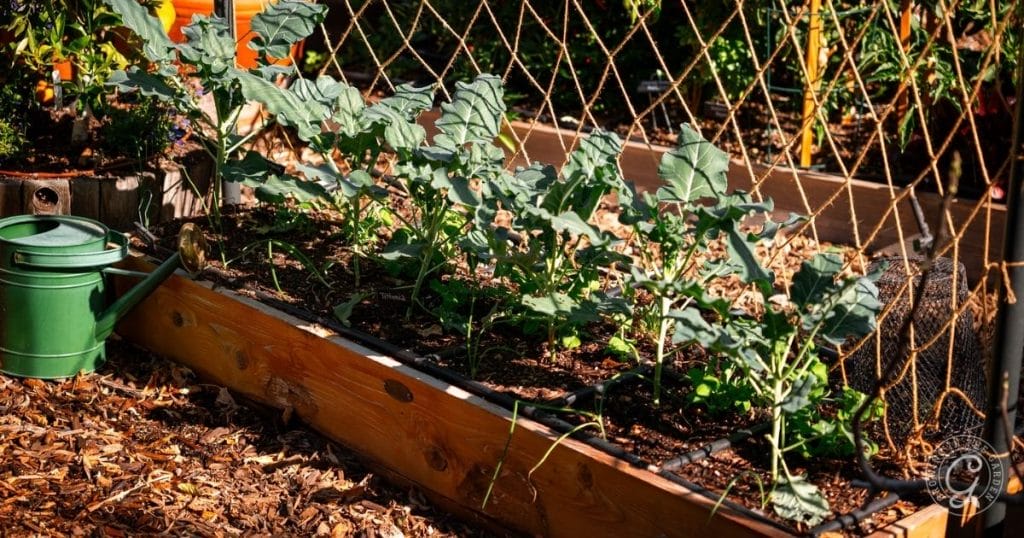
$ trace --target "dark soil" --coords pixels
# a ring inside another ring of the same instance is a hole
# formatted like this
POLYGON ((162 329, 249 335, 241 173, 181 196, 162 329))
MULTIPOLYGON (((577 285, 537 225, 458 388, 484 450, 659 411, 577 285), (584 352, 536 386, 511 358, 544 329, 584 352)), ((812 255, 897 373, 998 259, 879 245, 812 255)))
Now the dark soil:
POLYGON ((484 536, 483 532, 467 526, 436 510, 418 490, 394 487, 368 471, 352 453, 298 424, 284 422, 279 413, 235 399, 225 388, 200 382, 185 368, 118 341, 110 341, 108 362, 99 372, 61 381, 19 379, 0 375, 0 536, 126 536, 159 534, 201 536, 484 536))
MULTIPOLYGON (((334 238, 338 228, 329 214, 310 213, 308 224, 276 235, 254 232, 276 220, 272 211, 259 209, 224 217, 225 251, 235 253, 272 236, 289 242, 320 263, 336 261, 326 276, 332 287, 327 288, 296 260, 276 251, 273 260, 266 258, 266 248, 251 248, 246 255, 232 260, 227 270, 215 260, 206 276, 244 293, 266 297, 303 309, 313 316, 330 319, 334 307, 356 291, 350 253, 334 238)), ((578 424, 591 420, 589 413, 599 412, 608 439, 652 464, 659 464, 744 428, 765 422, 766 416, 755 413, 712 416, 699 406, 686 405, 689 382, 677 375, 668 377, 662 407, 652 407, 651 384, 639 379, 611 389, 602 401, 586 400, 576 406, 586 414, 558 413, 558 418, 578 424)), ((554 360, 548 359, 543 338, 498 325, 480 348, 488 351, 475 378, 495 390, 521 399, 559 404, 559 399, 572 391, 610 378, 636 365, 618 358, 605 349, 613 328, 593 326, 579 348, 559 352, 554 360)), ((352 327, 424 356, 432 357, 438 364, 466 374, 465 343, 458 334, 441 326, 428 311, 415 309, 411 320, 404 317, 408 304, 408 283, 363 259, 360 290, 365 296, 348 318, 352 327)), ((679 475, 714 491, 729 491, 729 497, 761 512, 763 497, 759 484, 769 484, 766 443, 758 434, 732 448, 682 468, 679 475)), ((863 475, 852 459, 817 459, 812 466, 794 456, 790 464, 795 472, 806 472, 827 498, 835 514, 847 513, 869 500, 867 492, 849 484, 863 475)), ((931 501, 925 496, 904 501, 864 522, 854 534, 867 532, 900 518, 931 501)), ((790 271, 821 245, 793 240, 793 248, 776 259, 790 271)), ((169 223, 155 233, 162 238, 160 250, 165 253, 174 245, 177 223, 169 223)), ((685 372, 697 359, 679 355, 671 366, 677 372, 685 372)), ((423 303, 429 307, 440 302, 428 292, 423 303)), ((641 345, 640 354, 648 354, 650 350, 641 345)), ((780 266, 777 274, 784 275, 788 270, 780 266)), ((598 435, 598 428, 590 427, 591 434, 598 435)))

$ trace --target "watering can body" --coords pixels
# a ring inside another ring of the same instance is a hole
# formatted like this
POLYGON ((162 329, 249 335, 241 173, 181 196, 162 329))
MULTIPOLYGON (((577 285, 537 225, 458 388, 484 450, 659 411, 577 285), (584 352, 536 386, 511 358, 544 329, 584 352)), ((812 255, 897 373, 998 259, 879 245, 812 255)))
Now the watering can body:
POLYGON ((128 240, 124 235, 90 219, 68 216, 21 215, 0 220, 0 372, 17 376, 49 379, 70 377, 82 372, 92 372, 105 361, 105 342, 118 318, 148 294, 178 266, 177 254, 120 299, 111 302, 107 282, 110 266, 128 255, 128 240))

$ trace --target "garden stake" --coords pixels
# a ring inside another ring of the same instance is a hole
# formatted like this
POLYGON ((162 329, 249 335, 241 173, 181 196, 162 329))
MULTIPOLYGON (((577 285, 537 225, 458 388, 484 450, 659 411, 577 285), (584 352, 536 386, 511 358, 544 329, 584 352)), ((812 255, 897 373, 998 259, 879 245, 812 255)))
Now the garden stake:
MULTIPOLYGON (((1024 211, 1020 206, 1024 201, 1024 172, 1021 161, 1022 130, 1024 121, 1024 47, 1018 47, 1016 99, 1011 148, 1006 223, 1003 252, 1003 260, 1009 280, 999 287, 999 309, 997 315, 993 354, 994 365, 991 370, 989 395, 985 429, 986 437, 998 456, 1004 475, 1008 477, 1012 464, 1009 453, 1013 445, 1013 427, 1017 414, 1018 388, 1024 351, 1024 265, 1020 265, 1024 258, 1024 211), (1011 287, 1017 301, 1011 303, 1008 299, 1011 287)), ((983 513, 983 521, 986 534, 1002 528, 1005 517, 1005 506, 998 502, 983 513)), ((1018 4, 1018 16, 1024 16, 1024 4, 1018 4)))

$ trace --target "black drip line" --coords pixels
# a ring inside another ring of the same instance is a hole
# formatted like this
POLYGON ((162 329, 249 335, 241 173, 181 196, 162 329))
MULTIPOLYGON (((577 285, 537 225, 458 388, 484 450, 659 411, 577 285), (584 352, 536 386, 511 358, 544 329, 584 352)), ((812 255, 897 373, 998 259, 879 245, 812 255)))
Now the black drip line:
MULTIPOLYGON (((709 443, 657 466, 603 439, 576 430, 569 436, 635 467, 649 471, 750 519, 791 534, 802 533, 689 480, 675 473, 684 466, 709 457, 766 430, 768 424, 759 424, 752 427, 738 430, 729 436, 709 443)), ((506 394, 498 392, 477 381, 469 379, 451 369, 437 365, 430 359, 371 335, 277 298, 267 292, 252 290, 255 299, 295 317, 311 323, 316 323, 356 342, 388 355, 404 364, 459 388, 490 403, 512 412, 517 400, 506 394)), ((899 499, 899 493, 890 493, 884 497, 870 501, 862 507, 840 515, 809 530, 804 534, 814 536, 826 532, 851 528, 875 513, 892 505, 899 499)), ((651 364, 645 364, 604 381, 580 389, 562 397, 547 401, 545 405, 567 407, 598 395, 603 396, 613 385, 636 381, 651 370, 651 364)), ((573 430, 576 426, 540 410, 534 405, 519 406, 518 413, 561 434, 565 434, 573 430)), ((916 482, 893 481, 894 490, 905 492, 922 490, 916 482)), ((236 280, 213 266, 205 269, 230 283, 236 280)), ((852 481, 854 486, 877 492, 877 486, 859 481, 852 481)), ((158 245, 154 241, 148 241, 150 247, 159 251, 174 252, 158 245)), ((147 239, 154 238, 146 229, 139 227, 147 239)))
MULTIPOLYGON (((791 534, 801 533, 762 514, 682 477, 675 472, 686 466, 729 448, 753 436, 767 431, 769 424, 764 423, 738 430, 728 437, 716 440, 657 466, 601 438, 577 430, 569 436, 635 467, 644 469, 713 501, 743 516, 791 534)), ((431 356, 421 356, 409 350, 279 299, 269 293, 256 290, 254 294, 257 300, 308 322, 316 323, 342 336, 386 354, 409 366, 510 411, 516 407, 516 399, 431 361, 431 356)), ((561 397, 543 403, 547 406, 568 407, 606 393, 613 386, 637 381, 651 370, 649 363, 622 373, 613 378, 579 389, 561 397)), ((805 534, 813 536, 826 532, 852 528, 875 513, 892 505, 899 499, 899 494, 891 493, 884 497, 873 500, 861 507, 840 515, 809 530, 805 534)), ((575 426, 532 405, 520 403, 518 413, 547 427, 560 434, 565 434, 573 430, 575 426)), ((444 351, 433 355, 445 355, 444 351)))

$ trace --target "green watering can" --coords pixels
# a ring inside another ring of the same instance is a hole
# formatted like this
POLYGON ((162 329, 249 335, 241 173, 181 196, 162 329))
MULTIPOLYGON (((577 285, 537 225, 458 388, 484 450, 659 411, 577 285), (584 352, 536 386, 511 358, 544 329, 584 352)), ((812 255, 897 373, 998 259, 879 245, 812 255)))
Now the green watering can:
POLYGON ((17 376, 48 379, 72 377, 80 372, 92 372, 106 361, 105 342, 118 319, 149 294, 180 265, 180 255, 174 255, 149 274, 122 270, 110 267, 128 256, 128 237, 95 221, 81 217, 49 215, 24 215, 0 219, 0 372, 17 376), (110 302, 107 278, 110 274, 139 276, 145 279, 116 301, 110 302))

